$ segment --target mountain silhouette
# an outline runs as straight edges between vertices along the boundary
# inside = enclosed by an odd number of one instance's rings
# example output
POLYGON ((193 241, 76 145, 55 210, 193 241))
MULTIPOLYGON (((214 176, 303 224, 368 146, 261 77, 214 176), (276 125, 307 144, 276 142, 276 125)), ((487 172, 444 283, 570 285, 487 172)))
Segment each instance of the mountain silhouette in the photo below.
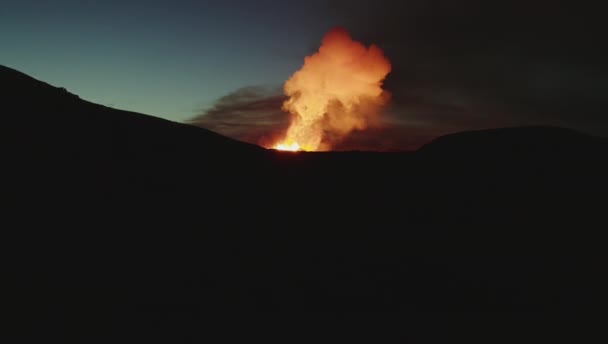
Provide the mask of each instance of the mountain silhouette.
POLYGON ((256 339, 273 342, 442 342, 459 338, 489 342, 520 340, 523 331, 531 330, 530 339, 580 338, 595 333, 554 326, 555 317, 568 321, 577 314, 600 308, 606 285, 601 281, 606 262, 602 238, 607 224, 605 208, 608 141, 563 128, 543 127, 508 128, 451 134, 434 140, 416 152, 386 153, 357 152, 282 153, 238 142, 207 130, 90 103, 64 90, 0 65, 0 89, 2 96, 4 194, 3 241, 6 245, 3 277, 12 300, 6 305, 8 334, 14 342, 30 342, 38 339, 86 342, 231 342, 256 339), (281 311, 242 315, 241 311, 281 311), (310 324, 296 320, 296 316, 309 317, 310 324), (520 326, 506 326, 515 319, 520 326))

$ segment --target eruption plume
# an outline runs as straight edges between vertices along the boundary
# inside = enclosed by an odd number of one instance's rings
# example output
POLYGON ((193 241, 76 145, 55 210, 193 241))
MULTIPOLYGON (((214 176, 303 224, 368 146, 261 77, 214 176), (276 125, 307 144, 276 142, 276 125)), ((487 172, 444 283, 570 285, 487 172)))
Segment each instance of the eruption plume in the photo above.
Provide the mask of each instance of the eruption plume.
POLYGON ((381 88, 383 81, 391 70, 391 65, 380 48, 374 45, 367 47, 351 38, 348 32, 342 28, 336 28, 327 33, 318 52, 305 58, 305 64, 284 84, 284 91, 289 98, 283 105, 283 110, 291 113, 293 118, 283 140, 272 147, 281 150, 299 150, 314 151, 331 149, 332 145, 340 141, 355 130, 362 130, 374 124, 382 107, 386 104, 391 96, 381 88))

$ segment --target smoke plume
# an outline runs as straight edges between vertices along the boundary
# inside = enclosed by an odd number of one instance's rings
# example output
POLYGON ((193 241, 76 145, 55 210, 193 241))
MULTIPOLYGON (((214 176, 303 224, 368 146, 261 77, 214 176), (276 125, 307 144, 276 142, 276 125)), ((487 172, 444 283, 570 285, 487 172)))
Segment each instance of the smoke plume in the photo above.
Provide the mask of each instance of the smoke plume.
POLYGON ((276 145, 283 147, 297 147, 307 151, 328 150, 342 141, 353 131, 365 129, 375 124, 381 109, 389 101, 390 95, 382 89, 383 81, 391 70, 391 65, 380 48, 374 45, 367 47, 353 39, 345 29, 335 28, 326 35, 318 52, 305 58, 304 66, 285 83, 284 90, 289 99, 283 104, 283 109, 293 115, 293 119, 282 142, 276 145))

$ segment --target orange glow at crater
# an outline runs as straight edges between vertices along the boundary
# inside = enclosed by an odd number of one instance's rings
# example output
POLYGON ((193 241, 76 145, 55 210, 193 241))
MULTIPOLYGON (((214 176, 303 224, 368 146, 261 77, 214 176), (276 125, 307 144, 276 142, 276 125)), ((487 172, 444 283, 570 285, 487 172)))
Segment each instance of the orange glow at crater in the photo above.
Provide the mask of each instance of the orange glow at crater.
POLYGON ((294 152, 302 150, 299 144, 294 142, 294 143, 289 144, 283 143, 276 144, 273 148, 273 149, 283 151, 289 151, 294 152))

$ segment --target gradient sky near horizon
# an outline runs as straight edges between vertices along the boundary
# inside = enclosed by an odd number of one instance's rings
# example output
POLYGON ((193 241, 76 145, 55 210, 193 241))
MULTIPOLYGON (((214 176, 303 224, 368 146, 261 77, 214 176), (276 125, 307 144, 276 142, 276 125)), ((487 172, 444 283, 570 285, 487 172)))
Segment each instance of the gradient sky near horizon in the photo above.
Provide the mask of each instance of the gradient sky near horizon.
POLYGON ((215 100, 245 85, 279 85, 301 66, 304 56, 310 53, 323 35, 334 24, 318 15, 325 4, 321 1, 286 2, 282 1, 214 0, 193 1, 177 0, 168 1, 78 0, 4 0, 0 12, 0 64, 13 68, 58 87, 64 87, 84 99, 105 105, 179 121, 189 119, 211 105, 215 100))
POLYGON ((601 2, 590 0, 567 0, 558 2, 543 0, 224 0, 3 0, 0 9, 0 64, 13 68, 96 103, 198 125, 241 140, 257 142, 257 138, 282 130, 287 116, 281 110, 282 99, 280 87, 303 63, 304 58, 317 50, 324 34, 335 26, 344 26, 357 41, 380 46, 394 67, 384 86, 393 96, 384 117, 385 132, 370 135, 353 147, 368 148, 379 142, 388 149, 410 147, 412 138, 421 143, 440 135, 457 131, 512 126, 539 125, 561 126, 608 137, 606 83, 608 72, 605 34, 608 28, 601 2))

